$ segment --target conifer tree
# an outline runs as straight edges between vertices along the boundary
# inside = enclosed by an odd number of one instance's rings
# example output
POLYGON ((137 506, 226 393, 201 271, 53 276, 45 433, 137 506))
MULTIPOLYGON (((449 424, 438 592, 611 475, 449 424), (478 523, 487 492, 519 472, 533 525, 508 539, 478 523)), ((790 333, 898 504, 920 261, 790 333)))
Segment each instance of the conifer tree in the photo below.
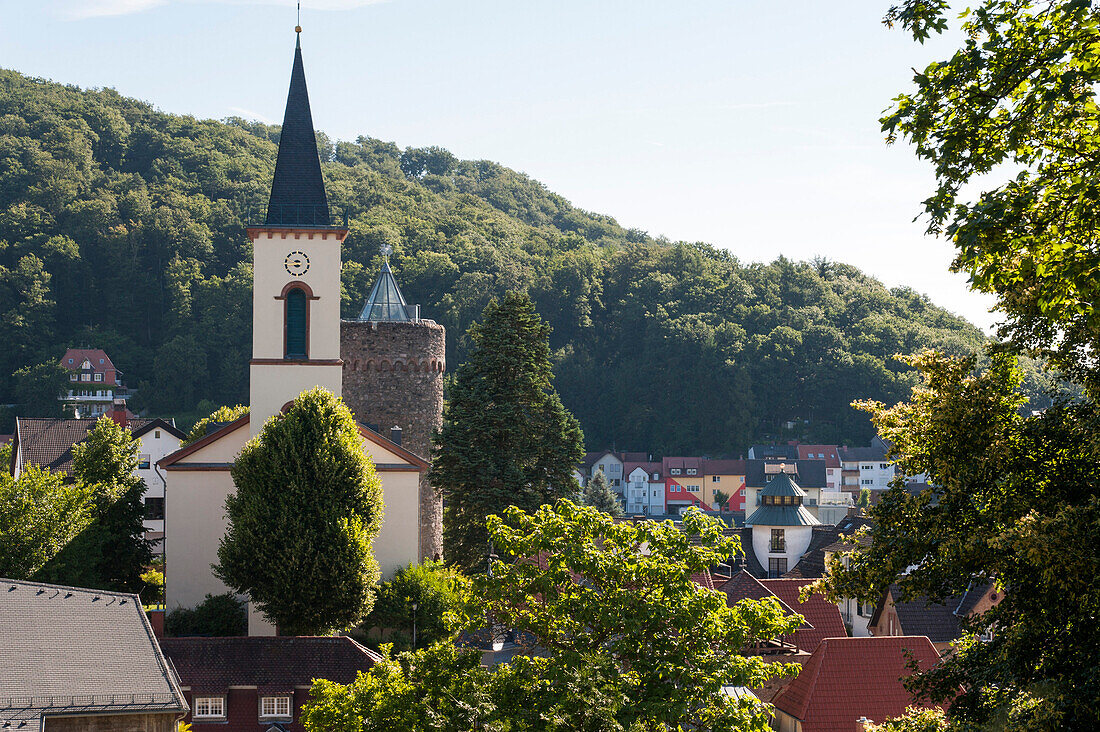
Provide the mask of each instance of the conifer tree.
POLYGON ((551 383, 553 377, 548 339, 550 327, 538 316, 528 295, 510 292, 500 301, 492 300, 483 312, 481 322, 473 324, 467 333, 473 346, 466 362, 458 369, 444 413, 444 426, 434 439, 431 480, 445 498, 444 535, 445 554, 450 562, 467 569, 484 567, 488 546, 487 517, 514 505, 530 512, 559 498, 575 495, 578 489, 572 467, 583 458, 583 438, 579 423, 563 406, 551 383))
POLYGON ((581 499, 584 504, 597 509, 614 517, 622 516, 624 512, 616 495, 611 489, 603 472, 599 470, 590 480, 581 493, 581 499))
POLYGON ((247 444, 231 470, 237 491, 225 499, 229 524, 218 550, 219 563, 213 570, 231 589, 248 595, 280 633, 292 635, 321 635, 356 624, 372 609, 371 586, 380 578, 371 543, 379 531, 382 518, 381 484, 370 460, 363 452, 360 433, 346 405, 325 389, 315 388, 301 394, 287 412, 270 418, 260 435, 247 444))

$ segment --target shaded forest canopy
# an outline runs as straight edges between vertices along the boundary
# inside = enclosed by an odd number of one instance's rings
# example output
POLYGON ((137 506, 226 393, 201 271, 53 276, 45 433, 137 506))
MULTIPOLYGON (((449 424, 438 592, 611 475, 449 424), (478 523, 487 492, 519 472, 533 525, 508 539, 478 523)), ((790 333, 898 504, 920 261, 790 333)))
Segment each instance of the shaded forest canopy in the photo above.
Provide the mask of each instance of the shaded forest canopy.
MULTIPOLYGON (((742 263, 728 252, 702 243, 669 242, 576 207, 538 182, 491 161, 461 161, 442 148, 405 149, 369 137, 338 142, 317 134, 330 203, 335 212, 348 212, 350 232, 343 248, 343 315, 356 317, 380 264, 379 247, 390 243, 393 267, 407 298, 448 329, 448 362, 453 371, 467 349, 462 335, 490 299, 510 289, 528 291, 551 326, 558 391, 583 425, 589 447, 615 446, 668 454, 738 454, 755 440, 801 438, 817 442, 867 443, 873 433, 868 418, 848 406, 856 397, 895 402, 907 396, 917 374, 891 357, 933 346, 954 353, 974 351, 987 341, 978 329, 907 288, 890 289, 851 266, 831 261, 742 263)), ((280 129, 235 117, 219 122, 169 114, 110 90, 84 90, 0 70, 0 344, 0 404, 19 404, 20 389, 12 374, 21 367, 58 359, 68 345, 103 347, 137 392, 131 406, 164 415, 195 413, 210 405, 246 402, 251 336, 251 249, 243 226, 258 219, 270 185, 280 129)), ((1037 394, 1048 384, 1032 363, 1027 365, 1030 393, 1037 394)))

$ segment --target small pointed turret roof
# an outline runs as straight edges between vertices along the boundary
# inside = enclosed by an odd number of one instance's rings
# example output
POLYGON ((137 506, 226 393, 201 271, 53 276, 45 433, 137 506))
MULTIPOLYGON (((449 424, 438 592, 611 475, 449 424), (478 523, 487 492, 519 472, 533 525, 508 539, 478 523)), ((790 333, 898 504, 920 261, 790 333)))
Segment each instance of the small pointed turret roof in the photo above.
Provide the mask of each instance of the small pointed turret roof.
POLYGON ((760 496, 795 496, 806 497, 806 492, 797 485, 788 473, 783 472, 776 475, 762 490, 760 496))
POLYGON ((278 154, 265 224, 266 226, 309 227, 330 226, 329 210, 321 171, 304 72, 299 35, 296 44, 289 91, 280 137, 278 154))
POLYGON ((408 307, 401 293, 397 283, 390 269, 387 258, 383 264, 382 269, 370 293, 359 318, 360 320, 382 322, 407 322, 413 320, 408 307))

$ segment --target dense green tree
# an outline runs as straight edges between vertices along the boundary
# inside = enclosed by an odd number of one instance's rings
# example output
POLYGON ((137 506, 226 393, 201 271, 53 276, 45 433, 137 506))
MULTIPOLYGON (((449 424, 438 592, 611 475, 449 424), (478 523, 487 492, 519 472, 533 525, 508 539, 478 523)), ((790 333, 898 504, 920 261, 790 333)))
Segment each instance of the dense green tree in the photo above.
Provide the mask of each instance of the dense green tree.
POLYGON ((165 620, 166 634, 173 637, 198 636, 217 637, 226 637, 247 635, 248 625, 246 604, 231 592, 218 595, 206 595, 203 601, 193 608, 176 608, 167 614, 165 620))
POLYGON ((87 437, 73 448, 73 477, 85 490, 91 503, 93 521, 37 572, 34 578, 41 581, 114 591, 137 592, 145 586, 141 577, 152 559, 151 549, 144 537, 144 482, 136 475, 138 442, 129 431, 107 417, 102 417, 89 432, 87 437))
POLYGON ((798 667, 766 663, 758 656, 740 656, 742 647, 792 631, 802 619, 785 615, 777 602, 744 600, 731 608, 722 594, 701 588, 691 577, 740 551, 736 539, 724 537, 721 523, 693 510, 684 517, 683 530, 669 522, 616 523, 603 512, 564 500, 530 514, 514 507, 490 519, 490 533, 501 558, 491 573, 476 576, 467 619, 473 629, 483 626, 486 616, 530 634, 530 650, 539 649, 539 655, 516 655, 509 663, 484 669, 478 651, 456 649, 449 641, 383 661, 349 686, 317 681, 302 717, 306 729, 351 732, 397 729, 536 731, 561 730, 656 732, 667 730, 768 730, 769 707, 725 694, 722 686, 760 687, 770 678, 794 672, 798 667))
POLYGON ((185 447, 205 436, 211 427, 231 422, 249 413, 249 406, 239 404, 234 406, 223 406, 218 408, 211 413, 196 422, 181 442, 181 447, 185 447))
POLYGON ((614 517, 621 517, 623 513, 622 506, 616 495, 611 489, 607 479, 602 471, 598 471, 588 482, 586 486, 580 491, 580 499, 583 504, 597 509, 614 517))
MULTIPOLYGON (((1100 6, 1080 0, 982 0, 960 18, 963 44, 949 59, 933 63, 914 76, 916 90, 899 96, 882 123, 891 140, 900 135, 914 144, 919 156, 933 163, 937 186, 924 204, 931 232, 951 236, 959 250, 953 268, 967 272, 976 288, 998 295, 998 308, 1009 317, 1001 332, 1027 351, 1049 356, 1056 364, 1079 377, 1094 391, 1100 391, 1100 372, 1094 355, 1100 346, 1100 271, 1096 267, 1100 197, 1093 172, 1100 157, 1100 107, 1096 104, 1100 70, 1094 54, 1100 6)), ((932 33, 943 33, 955 11, 945 2, 907 0, 890 8, 886 22, 899 24, 922 42, 932 33)))
POLYGON ((443 493, 445 506, 444 529, 445 553, 449 561, 464 569, 483 568, 489 545, 485 518, 512 505, 531 510, 562 497, 575 495, 578 488, 571 469, 584 457, 583 438, 578 422, 563 406, 551 383, 553 376, 548 343, 550 328, 539 316, 528 296, 510 292, 501 301, 493 300, 486 306, 480 323, 472 324, 467 334, 473 345, 467 361, 457 370, 444 411, 444 425, 434 439, 431 483, 443 493))
POLYGON ((62 417, 65 409, 59 398, 70 386, 69 372, 60 365, 57 360, 50 360, 45 362, 21 368, 14 373, 14 393, 19 405, 19 416, 38 417, 62 417))
POLYGON ((371 608, 371 586, 378 580, 379 570, 371 544, 382 522, 381 484, 370 459, 363 452, 361 435, 348 408, 328 391, 318 387, 301 393, 286 413, 271 417, 258 437, 247 444, 231 468, 236 492, 226 498, 227 530, 219 546, 215 574, 234 590, 247 595, 282 634, 319 635, 356 625, 371 608))
POLYGON ((0 460, 5 469, 0 472, 0 576, 13 579, 29 579, 93 521, 94 515, 88 491, 83 484, 64 481, 62 476, 34 466, 25 469, 16 481, 6 468, 10 461, 10 446, 4 446, 0 451, 0 460))
POLYGON ((731 496, 723 491, 721 490, 714 490, 713 493, 714 501, 717 505, 720 513, 725 511, 729 500, 731 496))
MULTIPOLYGON (((461 612, 468 592, 469 581, 465 576, 441 562, 426 561, 399 569, 391 580, 381 583, 376 590, 373 607, 361 625, 362 630, 378 629, 385 632, 384 640, 398 650, 412 649, 414 623, 416 628, 416 648, 425 647, 437 641, 453 637, 453 623, 447 615, 461 612)), ((366 640, 373 645, 372 636, 368 633, 366 640)))
POLYGON ((1100 699, 1090 684, 1100 660, 1100 634, 1094 620, 1100 609, 1100 593, 1093 578, 1100 569, 1100 479, 1093 467, 1100 458, 1100 416, 1093 402, 1055 406, 1038 415, 1020 416, 1019 374, 1010 355, 996 354, 988 370, 975 371, 974 358, 952 358, 930 352, 909 360, 926 375, 926 383, 907 402, 888 408, 880 403, 865 404, 882 435, 893 443, 895 460, 902 474, 927 474, 930 487, 914 496, 898 481, 868 512, 875 521, 868 544, 857 547, 844 568, 837 559, 823 585, 832 596, 877 601, 891 584, 899 586, 903 599, 927 598, 936 603, 961 594, 974 584, 993 581, 1004 598, 989 611, 962 623, 969 634, 938 667, 917 677, 914 687, 934 700, 951 703, 951 720, 962 729, 1090 729, 1100 724, 1100 699))

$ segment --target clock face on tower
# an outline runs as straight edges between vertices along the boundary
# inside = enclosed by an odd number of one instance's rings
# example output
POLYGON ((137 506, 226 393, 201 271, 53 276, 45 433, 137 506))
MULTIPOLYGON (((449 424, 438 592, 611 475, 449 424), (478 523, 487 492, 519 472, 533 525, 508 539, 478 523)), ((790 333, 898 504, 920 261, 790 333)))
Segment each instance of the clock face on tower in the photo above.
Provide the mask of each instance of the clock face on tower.
POLYGON ((295 277, 301 277, 309 270, 310 262, 308 256, 304 253, 300 251, 292 251, 286 257, 284 261, 284 267, 289 274, 295 277))

